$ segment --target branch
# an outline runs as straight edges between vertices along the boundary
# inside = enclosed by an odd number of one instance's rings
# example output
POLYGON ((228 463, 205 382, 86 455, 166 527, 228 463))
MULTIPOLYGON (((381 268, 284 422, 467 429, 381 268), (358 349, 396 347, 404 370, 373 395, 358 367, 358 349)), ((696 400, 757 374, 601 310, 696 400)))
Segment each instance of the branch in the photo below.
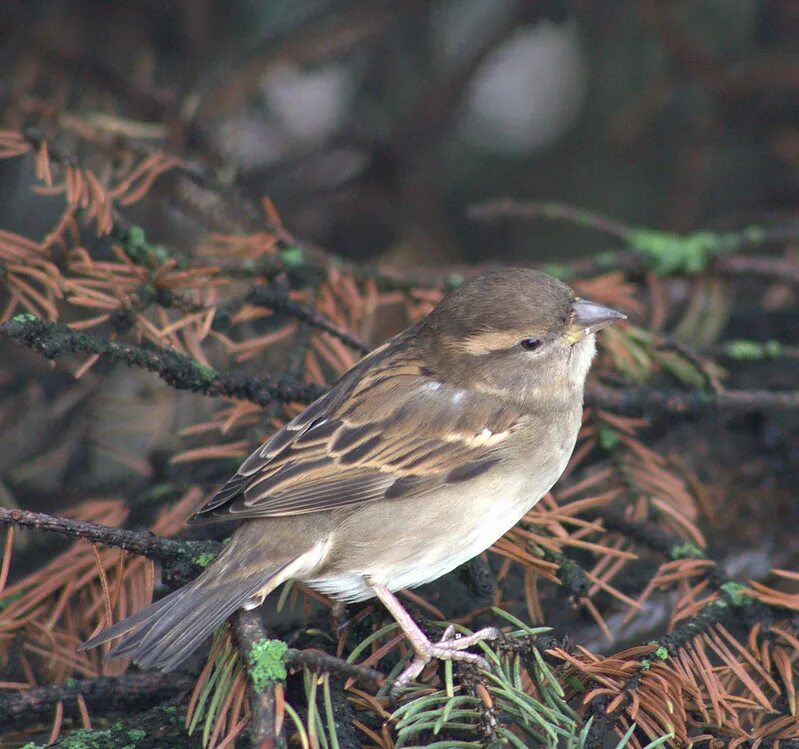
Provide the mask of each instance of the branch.
POLYGON ((293 668, 306 668, 310 671, 317 673, 325 673, 334 674, 346 678, 352 678, 359 681, 364 685, 376 687, 382 685, 386 677, 381 672, 371 668, 351 663, 316 649, 307 649, 301 650, 289 649, 286 654, 286 664, 293 668))
POLYGON ((346 678, 354 678, 370 686, 379 686, 384 680, 384 675, 373 669, 352 664, 318 650, 312 649, 303 650, 287 649, 282 642, 269 639, 257 609, 249 611, 241 610, 233 616, 233 628, 236 642, 250 676, 250 696, 252 712, 251 737, 254 746, 260 749, 270 749, 284 746, 286 742, 278 725, 276 684, 285 679, 287 668, 304 668, 317 673, 330 673, 346 678))
POLYGON ((158 704, 169 697, 192 687, 193 679, 186 675, 149 672, 145 673, 131 673, 118 677, 98 677, 93 679, 79 680, 71 679, 66 683, 19 690, 9 694, 0 692, 0 726, 20 728, 23 720, 29 724, 34 722, 30 719, 48 717, 56 704, 62 702, 65 717, 80 718, 77 696, 81 696, 88 710, 93 713, 103 714, 116 711, 125 712, 158 704))
MULTIPOLYGON (((589 702, 583 720, 594 719, 585 746, 589 749, 597 749, 604 746, 606 737, 615 724, 624 714, 632 699, 632 694, 650 665, 658 660, 666 660, 676 655, 679 650, 701 633, 716 625, 725 623, 741 616, 742 609, 752 605, 752 599, 740 596, 732 589, 722 586, 719 598, 709 602, 693 617, 678 624, 672 632, 654 640, 650 640, 646 644, 651 646, 651 651, 640 659, 640 666, 619 691, 625 695, 612 712, 608 712, 606 707, 609 702, 606 695, 596 697, 589 702)), ((762 610, 766 616, 771 609, 763 604, 762 610)))
POLYGON ((467 217, 475 221, 493 223, 505 219, 535 220, 540 219, 558 220, 591 229, 610 236, 625 240, 632 234, 634 228, 603 215, 578 207, 556 202, 519 202, 509 198, 500 198, 470 206, 466 213, 467 217))
POLYGON ((558 220, 614 237, 628 248, 574 261, 564 267, 566 274, 593 275, 614 270, 637 273, 649 268, 662 276, 677 273, 693 274, 709 269, 724 275, 743 276, 755 275, 799 284, 799 265, 782 258, 733 255, 748 247, 760 247, 772 243, 794 240, 799 236, 799 224, 794 222, 776 226, 749 226, 733 231, 714 231, 704 230, 686 234, 680 234, 626 225, 608 217, 582 208, 555 202, 518 202, 508 197, 470 206, 466 215, 473 220, 491 223, 506 219, 538 220, 558 220))
POLYGON ((245 299, 248 303, 269 308, 277 313, 286 315, 306 323, 340 340, 346 345, 363 354, 369 353, 373 347, 347 331, 336 326, 316 311, 290 299, 285 291, 266 286, 252 286, 247 293, 245 299))
MULTIPOLYGON (((572 205, 556 202, 520 202, 507 197, 469 206, 466 216, 473 220, 491 223, 510 218, 529 220, 543 219, 558 220, 591 229, 621 239, 633 249, 641 249, 638 244, 642 238, 653 235, 682 239, 697 235, 679 235, 624 224, 604 215, 572 205)), ((793 240, 799 237, 799 223, 791 222, 769 227, 752 226, 739 230, 715 232, 706 231, 707 238, 714 236, 717 250, 729 252, 749 246, 758 246, 768 243, 793 240)))
MULTIPOLYGON (((76 331, 61 323, 43 321, 30 315, 20 315, 0 325, 0 340, 9 339, 25 345, 52 360, 65 353, 90 353, 155 373, 170 386, 207 395, 238 398, 263 406, 273 403, 310 403, 326 392, 325 386, 304 384, 285 378, 279 383, 235 372, 221 373, 174 350, 162 347, 141 347, 110 341, 100 336, 76 331)), ((799 408, 799 391, 726 391, 710 393, 698 391, 690 392, 641 388, 611 388, 595 385, 586 389, 586 404, 623 413, 639 413, 649 411, 661 411, 677 413, 697 413, 712 409, 740 412, 793 409, 799 408)))
POLYGON ((106 359, 153 372, 174 388, 199 392, 206 395, 239 398, 263 406, 273 402, 289 403, 293 402, 310 403, 326 391, 319 386, 288 382, 275 383, 270 380, 256 378, 237 372, 221 373, 174 350, 162 347, 141 347, 110 341, 100 336, 76 331, 61 323, 43 321, 30 315, 20 315, 0 325, 0 340, 9 339, 26 346, 50 359, 54 359, 65 353, 77 353, 96 354, 106 359))
POLYGON ((252 610, 240 610, 233 618, 233 627, 236 640, 251 678, 249 687, 252 716, 250 731, 252 744, 255 749, 280 749, 286 746, 282 730, 278 730, 275 687, 276 680, 268 680, 258 679, 254 659, 254 651, 260 644, 269 641, 257 608, 252 610))
POLYGON ((371 352, 373 347, 347 330, 337 326, 314 309, 290 299, 287 288, 282 287, 278 284, 252 286, 242 298, 232 299, 217 307, 195 302, 183 295, 170 289, 159 289, 148 293, 146 289, 139 290, 140 301, 134 306, 138 310, 144 310, 156 302, 159 306, 177 309, 187 314, 199 312, 207 312, 214 309, 216 313, 211 328, 225 333, 232 325, 231 317, 246 303, 271 309, 278 315, 289 317, 303 322, 340 340, 346 345, 363 354, 371 352))
POLYGON ((716 259, 713 265, 713 269, 720 273, 727 275, 754 276, 777 279, 791 283, 799 286, 799 264, 779 257, 764 257, 744 255, 735 255, 716 259))
POLYGON ((14 508, 0 508, 0 525, 37 529, 122 549, 129 552, 162 561, 171 561, 182 560, 189 556, 222 548, 220 543, 201 541, 179 541, 159 537, 147 531, 135 531, 111 527, 87 521, 61 517, 14 508))
POLYGON ((685 540, 678 536, 666 532, 658 524, 637 520, 633 521, 626 518, 622 507, 610 506, 597 512, 596 516, 608 531, 622 534, 632 541, 664 556, 668 559, 676 559, 687 550, 705 555, 705 550, 696 549, 686 546, 685 540))
POLYGON ((650 388, 611 388, 599 385, 586 387, 585 404, 621 413, 634 414, 655 411, 678 413, 702 413, 709 410, 721 410, 737 413, 764 411, 772 411, 799 408, 799 391, 731 390, 716 392, 661 390, 650 388))
POLYGON ((737 749, 799 749, 799 741, 795 740, 779 738, 767 738, 762 736, 752 735, 748 738, 743 740, 739 737, 732 738, 728 736, 708 735, 710 731, 704 730, 705 736, 692 740, 692 744, 695 749, 724 749, 733 746, 737 749))
MULTIPOLYGON (((611 700, 605 695, 595 697, 587 706, 584 719, 594 718, 585 747, 603 747, 610 731, 624 714, 632 700, 632 694, 651 665, 659 660, 665 661, 675 656, 690 642, 699 635, 717 625, 741 619, 751 624, 753 619, 766 623, 772 615, 780 612, 780 607, 766 605, 747 596, 744 587, 732 579, 726 579, 714 569, 706 573, 709 587, 719 596, 709 601, 692 617, 681 621, 667 634, 645 643, 652 649, 639 658, 639 666, 618 691, 624 695, 613 711, 606 710, 611 700)), ((599 516, 609 530, 621 533, 663 555, 672 560, 686 556, 711 558, 703 550, 687 548, 684 541, 651 524, 628 521, 619 507, 611 507, 600 512, 599 516)))

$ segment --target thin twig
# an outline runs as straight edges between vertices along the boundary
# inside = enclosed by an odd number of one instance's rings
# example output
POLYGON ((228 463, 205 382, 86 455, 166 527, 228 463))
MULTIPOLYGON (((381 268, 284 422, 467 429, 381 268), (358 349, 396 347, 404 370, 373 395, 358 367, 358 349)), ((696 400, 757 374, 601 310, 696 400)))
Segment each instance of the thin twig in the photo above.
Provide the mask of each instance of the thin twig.
POLYGON ((656 235, 667 244, 669 242, 690 244, 699 240, 704 246, 707 268, 722 275, 774 278, 799 286, 799 264, 781 258, 735 254, 746 248, 794 240, 799 236, 799 223, 789 222, 774 226, 746 227, 740 230, 711 232, 698 232, 691 235, 674 235, 667 232, 660 233, 624 224, 604 215, 586 209, 557 202, 519 202, 507 197, 470 206, 466 215, 473 220, 492 223, 507 219, 536 220, 559 220, 617 238, 627 249, 604 253, 599 257, 582 258, 566 264, 566 268, 575 275, 589 276, 612 270, 619 270, 631 273, 640 272, 650 267, 652 259, 652 236, 656 235))
POLYGON ((0 508, 0 525, 37 529, 122 549, 126 551, 161 561, 171 561, 198 554, 200 549, 210 551, 212 546, 221 548, 221 544, 210 542, 177 541, 160 537, 146 531, 135 531, 111 527, 87 521, 61 517, 14 508, 0 508))
POLYGON ((364 354, 370 352, 373 347, 368 343, 360 339, 349 332, 338 327, 314 310, 290 299, 286 291, 269 286, 252 286, 247 293, 245 299, 248 303, 269 308, 277 313, 286 315, 306 323, 333 336, 352 348, 364 354))
POLYGON ((371 668, 351 663, 316 649, 306 649, 302 650, 288 649, 286 656, 286 664, 293 668, 306 668, 315 673, 330 673, 346 678, 353 678, 368 686, 378 686, 382 684, 385 678, 381 672, 371 668))
POLYGON ((687 361, 702 375, 710 389, 715 393, 719 393, 724 389, 719 379, 713 371, 712 363, 700 354, 673 337, 665 336, 659 336, 660 344, 664 349, 674 351, 687 361))
POLYGON ((637 520, 633 521, 626 518, 621 508, 610 506, 597 512, 597 516, 608 531, 620 533, 636 543, 640 544, 670 559, 674 558, 674 552, 685 546, 685 541, 681 537, 670 534, 654 523, 637 520))
POLYGON ((508 198, 498 199, 470 206, 467 211, 467 218, 483 222, 492 222, 512 218, 526 220, 544 219, 559 220, 579 226, 583 226, 620 239, 626 240, 634 231, 633 227, 624 224, 601 214, 566 204, 555 202, 521 202, 508 198))
POLYGON ((657 411, 674 413, 691 414, 703 413, 709 410, 718 410, 734 413, 742 413, 764 411, 774 411, 799 408, 799 391, 729 390, 718 392, 659 390, 652 388, 611 388, 599 385, 595 385, 586 389, 585 404, 625 414, 638 414, 657 411))
MULTIPOLYGON (((501 198, 473 205, 467 209, 467 217, 478 221, 491 223, 510 218, 529 220, 545 219, 562 221, 594 230, 607 235, 616 237, 634 246, 637 235, 642 229, 618 221, 605 215, 576 206, 557 202, 522 202, 509 198, 501 198)), ((766 227, 757 227, 754 232, 750 226, 740 230, 724 231, 718 232, 720 243, 726 251, 799 238, 799 223, 794 221, 766 227)))
MULTIPOLYGON (((743 255, 734 255, 717 259, 713 264, 713 270, 725 275, 748 276, 756 276, 777 279, 799 285, 799 264, 779 257, 766 257, 743 255)), ((794 237, 799 232, 794 232, 794 237)))

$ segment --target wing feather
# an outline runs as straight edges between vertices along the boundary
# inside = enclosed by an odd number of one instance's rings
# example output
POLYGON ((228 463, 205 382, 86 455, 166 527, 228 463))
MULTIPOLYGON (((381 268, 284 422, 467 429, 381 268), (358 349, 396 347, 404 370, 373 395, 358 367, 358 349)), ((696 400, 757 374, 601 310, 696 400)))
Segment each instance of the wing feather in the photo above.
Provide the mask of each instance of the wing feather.
POLYGON ((195 516, 193 522, 279 516, 309 513, 385 499, 397 499, 430 491, 444 484, 465 481, 486 472, 499 462, 497 447, 512 432, 522 415, 516 409, 488 394, 461 390, 431 378, 405 351, 401 338, 360 362, 327 393, 303 411, 248 457, 237 472, 195 516))

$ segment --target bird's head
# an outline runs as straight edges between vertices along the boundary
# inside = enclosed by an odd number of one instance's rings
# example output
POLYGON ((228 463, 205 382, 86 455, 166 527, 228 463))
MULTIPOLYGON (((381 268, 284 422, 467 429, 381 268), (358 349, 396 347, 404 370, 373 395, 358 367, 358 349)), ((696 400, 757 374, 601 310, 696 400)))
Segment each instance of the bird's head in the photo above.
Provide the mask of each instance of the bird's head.
POLYGON ((513 268, 490 272, 465 283, 447 295, 419 325, 417 343, 425 349, 425 359, 430 362, 437 378, 455 385, 493 392, 522 400, 573 398, 576 390, 581 395, 587 373, 595 352, 595 332, 625 317, 624 313, 578 298, 567 285, 550 276, 534 270, 513 268))

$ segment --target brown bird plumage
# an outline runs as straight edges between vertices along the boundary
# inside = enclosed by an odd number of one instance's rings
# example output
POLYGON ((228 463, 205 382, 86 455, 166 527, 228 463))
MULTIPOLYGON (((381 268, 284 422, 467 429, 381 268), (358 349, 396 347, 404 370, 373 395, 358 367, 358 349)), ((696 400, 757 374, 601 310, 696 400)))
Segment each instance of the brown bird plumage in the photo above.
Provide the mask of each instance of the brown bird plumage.
POLYGON ((595 349, 594 332, 624 315, 576 298, 565 284, 533 270, 509 269, 483 275, 449 294, 428 316, 356 364, 334 386, 251 455, 227 483, 195 516, 191 522, 243 520, 219 558, 194 582, 92 638, 84 647, 91 647, 129 632, 110 655, 130 654, 141 667, 175 668, 220 624, 239 608, 257 606, 279 583, 295 578, 342 601, 355 601, 377 596, 399 620, 418 656, 398 682, 403 684, 416 676, 430 657, 481 660, 463 648, 496 632, 488 629, 470 638, 430 643, 391 592, 431 581, 481 552, 509 529, 554 485, 571 455, 581 421, 583 386, 595 349))

